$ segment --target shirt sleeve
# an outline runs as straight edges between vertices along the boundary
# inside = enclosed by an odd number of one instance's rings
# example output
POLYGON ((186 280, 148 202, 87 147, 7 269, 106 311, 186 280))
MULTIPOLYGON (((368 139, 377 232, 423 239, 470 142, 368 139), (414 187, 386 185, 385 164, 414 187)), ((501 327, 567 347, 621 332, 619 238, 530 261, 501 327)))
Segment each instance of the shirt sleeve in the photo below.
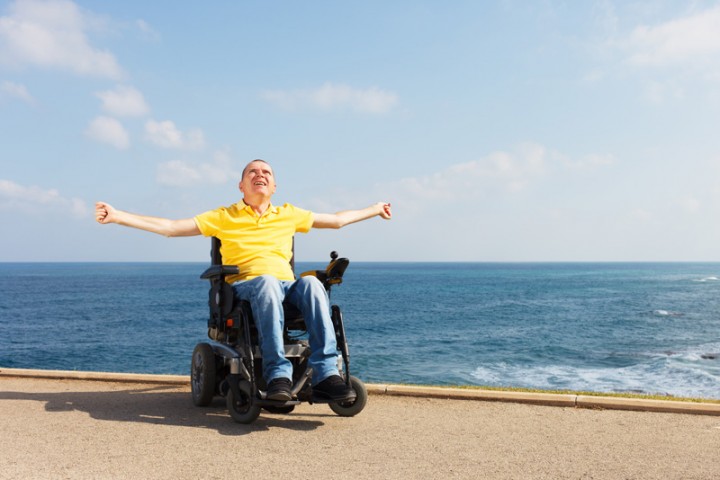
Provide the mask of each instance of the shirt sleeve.
POLYGON ((296 232, 303 233, 307 233, 312 227, 314 219, 314 215, 311 211, 300 208, 290 204, 284 205, 292 210, 292 218, 294 219, 295 227, 296 232))
POLYGON ((214 236, 220 231, 224 216, 224 211, 223 207, 218 209, 205 212, 194 217, 195 222, 203 236, 207 237, 214 236))

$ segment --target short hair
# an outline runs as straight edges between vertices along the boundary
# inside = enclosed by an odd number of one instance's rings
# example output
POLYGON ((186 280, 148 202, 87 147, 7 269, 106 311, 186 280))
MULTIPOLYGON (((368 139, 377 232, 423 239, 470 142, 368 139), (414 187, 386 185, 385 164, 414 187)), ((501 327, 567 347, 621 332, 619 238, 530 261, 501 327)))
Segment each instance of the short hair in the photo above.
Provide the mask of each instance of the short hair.
POLYGON ((249 162, 248 163, 244 168, 242 173, 242 177, 240 178, 244 178, 247 172, 248 167, 253 163, 256 162, 261 162, 269 166, 271 169, 272 171, 272 166, 266 161, 262 159, 256 159, 249 162))

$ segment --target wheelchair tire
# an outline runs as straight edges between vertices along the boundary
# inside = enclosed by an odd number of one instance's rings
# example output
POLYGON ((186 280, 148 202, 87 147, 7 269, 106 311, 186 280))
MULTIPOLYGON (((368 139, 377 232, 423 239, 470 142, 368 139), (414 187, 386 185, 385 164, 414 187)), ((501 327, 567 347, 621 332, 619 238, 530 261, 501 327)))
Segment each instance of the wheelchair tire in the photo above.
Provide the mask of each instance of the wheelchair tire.
POLYGON ((209 343, 198 343, 193 352, 191 364, 191 385, 192 399, 195 406, 206 406, 210 404, 214 396, 216 387, 216 363, 214 351, 209 343))
POLYGON ((241 381, 239 388, 241 397, 236 399, 232 389, 229 390, 226 399, 228 409, 231 416, 236 422, 244 424, 250 424, 259 417, 261 407, 252 403, 250 393, 250 384, 246 381, 241 381))
POLYGON ((351 375, 350 378, 351 385, 357 396, 356 399, 350 402, 334 403, 329 404, 330 408, 338 415, 347 417, 354 416, 361 412, 366 406, 368 399, 368 392, 363 382, 359 379, 351 375))

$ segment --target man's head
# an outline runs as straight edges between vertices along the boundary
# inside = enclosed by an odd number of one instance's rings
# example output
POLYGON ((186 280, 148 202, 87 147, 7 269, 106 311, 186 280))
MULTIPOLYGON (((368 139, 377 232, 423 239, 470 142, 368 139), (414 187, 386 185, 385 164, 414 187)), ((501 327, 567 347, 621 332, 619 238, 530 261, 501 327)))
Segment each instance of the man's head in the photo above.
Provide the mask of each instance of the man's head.
POLYGON ((239 190, 243 193, 246 200, 255 201, 261 201, 265 199, 269 199, 275 192, 276 186, 274 175, 272 168, 266 161, 260 159, 256 159, 247 164, 243 171, 242 177, 239 184, 239 190))

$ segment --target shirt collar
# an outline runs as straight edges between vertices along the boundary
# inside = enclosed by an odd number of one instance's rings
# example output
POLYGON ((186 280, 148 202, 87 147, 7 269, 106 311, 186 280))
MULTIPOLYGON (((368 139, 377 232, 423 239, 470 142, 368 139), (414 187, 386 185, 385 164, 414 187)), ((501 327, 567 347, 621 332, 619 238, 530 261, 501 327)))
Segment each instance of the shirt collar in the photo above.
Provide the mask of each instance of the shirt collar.
MULTIPOLYGON (((247 212, 253 216, 257 216, 257 215, 253 208, 245 203, 244 200, 239 200, 238 205, 242 208, 240 209, 247 212)), ((264 212, 263 217, 269 213, 277 214, 279 212, 279 208, 270 203, 267 210, 264 212)))

